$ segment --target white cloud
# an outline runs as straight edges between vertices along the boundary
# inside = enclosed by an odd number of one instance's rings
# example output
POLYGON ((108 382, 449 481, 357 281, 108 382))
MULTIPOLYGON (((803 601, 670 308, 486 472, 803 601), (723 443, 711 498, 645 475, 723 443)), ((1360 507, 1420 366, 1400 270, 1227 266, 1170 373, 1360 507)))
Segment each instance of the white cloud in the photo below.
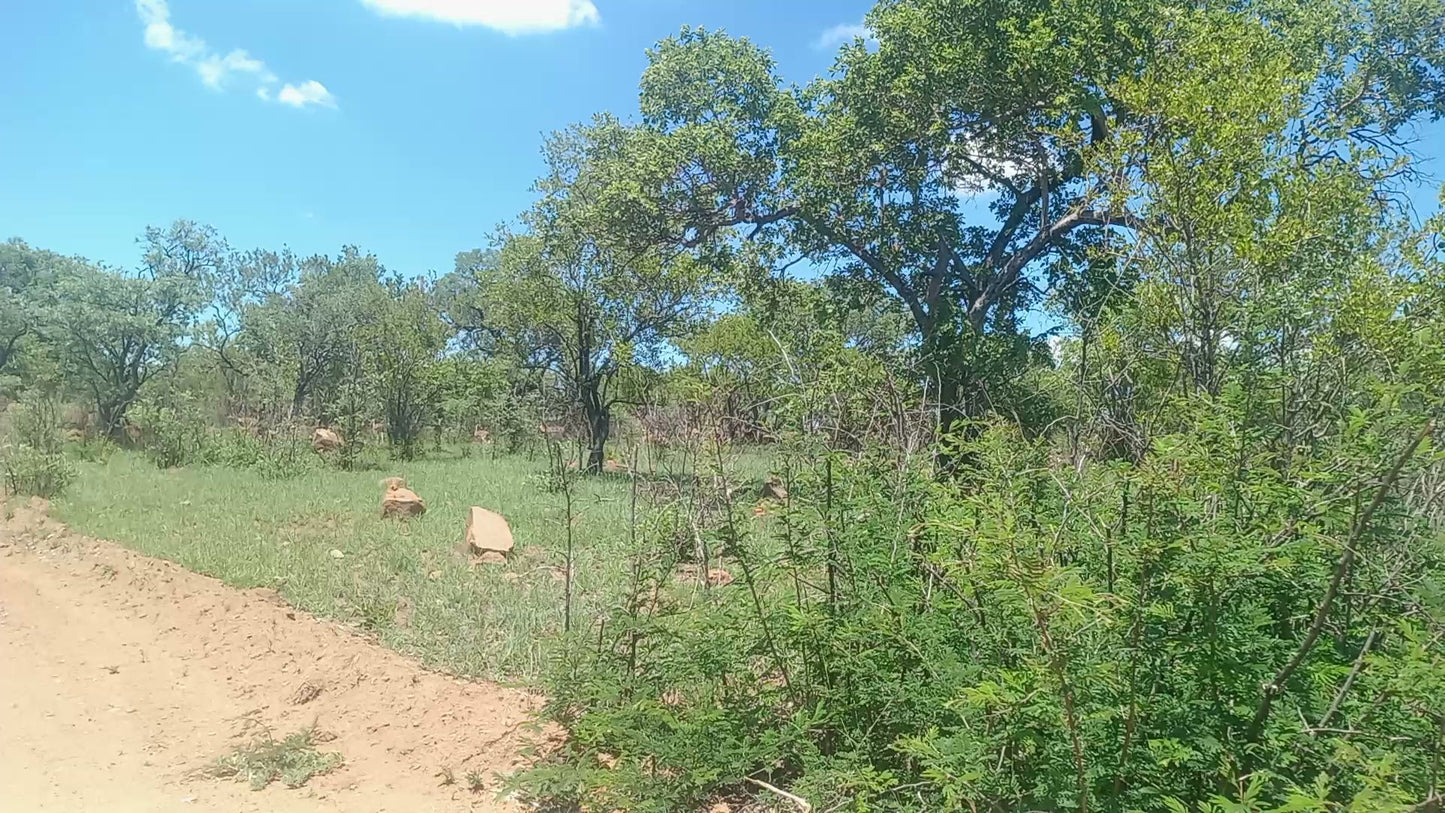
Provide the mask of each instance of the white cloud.
POLYGON ((285 84, 276 97, 280 103, 299 108, 314 104, 329 107, 336 107, 334 97, 324 85, 314 80, 309 80, 298 85, 285 84))
POLYGON ((592 0, 361 0, 366 5, 382 14, 425 18, 461 25, 479 25, 495 29, 511 35, 559 30, 571 27, 599 23, 600 15, 592 0))
POLYGON ((215 90, 223 90, 234 78, 254 83, 256 96, 263 101, 279 101, 295 107, 318 104, 335 108, 334 96, 316 80, 308 80, 297 85, 287 83, 277 94, 271 88, 281 80, 264 63, 244 49, 236 48, 224 54, 211 50, 204 40, 180 30, 172 24, 167 0, 135 0, 135 8, 144 26, 144 42, 147 47, 168 54, 172 60, 192 68, 205 85, 215 90))
POLYGON ((136 0, 136 9, 145 25, 144 36, 145 42, 148 47, 166 52, 179 61, 185 61, 194 58, 206 49, 203 42, 175 29, 169 22, 169 10, 165 0, 136 0))
POLYGON ((859 23, 855 24, 838 24, 824 30, 814 42, 814 47, 819 50, 830 50, 851 42, 857 38, 862 38, 866 41, 874 41, 872 31, 864 24, 859 23))
POLYGON ((196 63, 196 68, 203 82, 214 89, 220 89, 228 76, 234 73, 253 75, 265 85, 277 82, 277 77, 267 69, 263 62, 252 57, 243 49, 235 49, 223 57, 211 53, 196 63))

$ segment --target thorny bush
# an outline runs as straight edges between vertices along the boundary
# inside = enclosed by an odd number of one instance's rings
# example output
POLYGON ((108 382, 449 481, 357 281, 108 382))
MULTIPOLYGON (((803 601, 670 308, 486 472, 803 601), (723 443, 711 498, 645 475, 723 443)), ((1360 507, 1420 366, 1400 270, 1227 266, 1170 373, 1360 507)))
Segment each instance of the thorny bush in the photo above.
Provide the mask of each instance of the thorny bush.
POLYGON ((674 579, 675 546, 639 553, 635 591, 621 607, 582 632, 559 664, 546 713, 569 733, 565 747, 518 779, 536 797, 592 809, 675 810, 770 784, 831 810, 1199 810, 1406 810, 1437 792, 1445 708, 1440 539, 1405 496, 1438 458, 1425 420, 1398 406, 1410 393, 1387 393, 1373 408, 1350 411, 1332 436, 1283 473, 1275 458, 1250 444, 1241 393, 1229 389, 1219 397, 1178 403, 1182 429, 1158 439, 1139 462, 1050 467, 1048 445, 1001 424, 984 427, 964 450, 969 469, 944 482, 926 467, 890 454, 790 456, 785 471, 790 497, 756 526, 739 505, 702 540, 738 578, 730 586, 701 587, 674 579))

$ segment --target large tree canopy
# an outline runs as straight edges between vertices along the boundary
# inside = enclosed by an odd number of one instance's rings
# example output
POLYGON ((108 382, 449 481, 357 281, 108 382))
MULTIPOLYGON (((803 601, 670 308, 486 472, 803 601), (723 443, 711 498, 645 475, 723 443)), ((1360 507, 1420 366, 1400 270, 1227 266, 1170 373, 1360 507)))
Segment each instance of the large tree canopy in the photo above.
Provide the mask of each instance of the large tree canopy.
POLYGON ((1134 240, 1144 226, 1178 234, 1178 225, 1154 217, 1153 200, 1176 191, 1181 173, 1213 173, 1242 198, 1264 206, 1288 205, 1272 195, 1261 162, 1288 154, 1296 159, 1272 170, 1304 178, 1348 170, 1374 183, 1392 171, 1407 121, 1441 109, 1439 10, 1429 4, 1329 3, 1189 4, 1151 0, 1105 3, 1017 0, 885 0, 867 18, 874 38, 843 47, 833 75, 798 90, 783 87, 767 54, 747 41, 692 28, 652 49, 640 87, 644 127, 615 165, 612 211, 636 243, 712 253, 734 250, 741 240, 765 240, 896 297, 912 317, 926 374, 934 381, 944 420, 988 410, 1037 347, 1019 324, 1022 316, 1065 280, 1088 280, 1110 240, 1134 240))
POLYGON ((141 267, 133 274, 124 274, 85 264, 77 264, 57 282, 51 321, 55 346, 71 380, 88 394, 104 432, 123 441, 126 415, 145 384, 176 361, 201 312, 210 301, 213 284, 230 252, 214 230, 179 220, 167 229, 149 228, 141 239, 145 249, 141 267))
POLYGON ((46 306, 57 278, 67 273, 78 261, 47 251, 35 249, 17 238, 0 244, 0 375, 14 366, 21 353, 22 344, 38 338, 46 319, 46 306))

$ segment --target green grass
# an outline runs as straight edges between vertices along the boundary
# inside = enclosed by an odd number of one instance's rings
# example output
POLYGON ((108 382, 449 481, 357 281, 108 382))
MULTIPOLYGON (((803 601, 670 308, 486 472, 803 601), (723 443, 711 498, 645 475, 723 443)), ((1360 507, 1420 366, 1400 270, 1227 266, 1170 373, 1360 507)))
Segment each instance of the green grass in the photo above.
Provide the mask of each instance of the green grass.
POLYGON ((314 729, 304 729, 279 740, 273 739, 267 731, 216 760, 205 772, 208 776, 247 781, 253 790, 261 790, 276 780, 281 780, 287 787, 294 788, 302 786, 312 778, 329 772, 342 764, 343 760, 340 754, 319 751, 316 747, 317 736, 314 729))
MULTIPOLYGON (((138 454, 116 453, 103 462, 84 463, 72 489, 54 505, 58 517, 82 533, 119 542, 139 552, 170 560, 239 588, 274 587, 293 605, 318 615, 348 621, 379 636, 383 644, 418 657, 424 664, 467 676, 531 681, 540 674, 563 623, 564 500, 540 486, 547 465, 543 456, 479 456, 389 464, 383 469, 351 473, 319 468, 293 480, 265 480, 253 471, 211 467, 159 470, 138 454), (516 538, 516 553, 506 565, 472 567, 452 551, 464 533, 467 509, 476 504, 507 516, 516 538), (399 475, 428 502, 428 514, 410 522, 380 520, 381 477, 399 475)), ((627 477, 581 477, 576 488, 574 619, 597 618, 619 595, 628 573, 629 489, 627 477)))

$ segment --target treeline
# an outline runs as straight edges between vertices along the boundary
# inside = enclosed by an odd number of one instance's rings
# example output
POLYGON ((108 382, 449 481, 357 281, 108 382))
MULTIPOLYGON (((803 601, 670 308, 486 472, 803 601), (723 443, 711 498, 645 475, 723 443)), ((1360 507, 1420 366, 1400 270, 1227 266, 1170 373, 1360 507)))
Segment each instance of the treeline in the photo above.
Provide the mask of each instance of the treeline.
POLYGON ((59 398, 74 405, 71 428, 123 444, 140 443, 145 432, 175 433, 190 425, 264 427, 317 421, 348 427, 359 437, 377 421, 398 457, 414 456, 423 431, 430 427, 460 428, 481 422, 507 390, 505 376, 494 366, 455 350, 456 331, 444 321, 435 281, 391 274, 373 257, 347 247, 336 257, 299 258, 287 251, 233 251, 213 229, 180 220, 166 229, 149 228, 140 240, 144 257, 136 270, 114 269, 30 247, 16 239, 0 247, 0 287, 7 295, 4 329, 7 394, 59 398))
POLYGON ((0 245, 0 399, 46 403, 54 426, 62 422, 77 440, 99 440, 153 451, 161 465, 179 465, 202 457, 209 436, 236 430, 258 436, 303 435, 316 425, 332 427, 349 439, 337 463, 357 466, 364 443, 378 439, 399 459, 416 457, 433 437, 438 446, 485 437, 515 451, 550 435, 577 439, 589 469, 600 470, 619 404, 637 440, 665 441, 685 429, 686 414, 718 405, 726 415, 728 436, 766 442, 778 438, 780 364, 814 364, 831 353, 841 365, 903 350, 907 331, 884 310, 861 317, 819 283, 778 282, 765 301, 725 295, 728 272, 670 263, 548 265, 535 234, 499 235, 494 248, 459 253, 455 271, 444 275, 400 275, 353 246, 334 256, 299 257, 287 249, 236 251, 213 228, 182 220, 141 235, 142 261, 136 269, 113 268, 30 246, 17 238, 0 245))

